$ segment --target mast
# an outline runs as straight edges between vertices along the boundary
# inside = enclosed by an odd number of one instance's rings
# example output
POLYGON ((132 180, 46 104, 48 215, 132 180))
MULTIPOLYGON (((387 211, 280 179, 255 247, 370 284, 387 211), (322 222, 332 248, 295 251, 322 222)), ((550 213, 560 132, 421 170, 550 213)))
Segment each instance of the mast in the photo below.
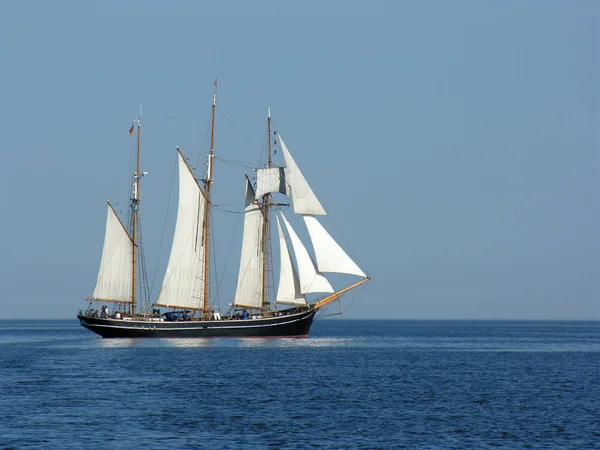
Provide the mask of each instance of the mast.
MULTIPOLYGON (((269 221, 269 210, 270 194, 265 194, 263 197, 264 219, 263 224, 263 250, 263 269, 262 292, 262 312, 266 311, 269 305, 267 298, 267 274, 268 252, 269 221)), ((268 168, 272 168, 272 153, 271 130, 271 123, 270 106, 268 112, 267 129, 268 127, 268 168)))
POLYGON ((133 195, 131 199, 132 217, 132 240, 133 244, 132 251, 133 252, 132 259, 132 314, 135 318, 136 312, 137 276, 137 250, 138 246, 137 239, 137 232, 138 212, 140 199, 139 194, 140 170, 140 146, 141 124, 141 105, 140 107, 140 116, 138 120, 137 135, 137 169, 134 175, 134 188, 133 195))
POLYGON ((203 314, 205 319, 207 319, 209 315, 209 268, 210 246, 210 208, 211 204, 210 193, 213 181, 214 140, 215 134, 215 119, 217 95, 218 81, 216 78, 214 85, 215 89, 213 98, 211 126, 211 143, 210 152, 208 158, 208 169, 207 178, 205 182, 206 199, 205 210, 205 230, 204 241, 205 245, 204 266, 204 295, 203 314))

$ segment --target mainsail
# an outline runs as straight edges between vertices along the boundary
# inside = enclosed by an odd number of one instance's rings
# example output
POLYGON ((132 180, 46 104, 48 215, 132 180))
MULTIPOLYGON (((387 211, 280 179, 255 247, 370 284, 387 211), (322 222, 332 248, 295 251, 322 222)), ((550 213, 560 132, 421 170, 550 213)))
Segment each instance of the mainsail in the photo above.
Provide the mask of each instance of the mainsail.
POLYGON ((263 237, 262 232, 264 219, 263 214, 257 202, 255 202, 255 195, 249 180, 246 181, 246 194, 243 238, 239 272, 236 292, 235 296, 234 305, 255 308, 260 308, 262 304, 263 294, 263 256, 262 252, 263 244, 263 237))
POLYGON ((133 248, 133 243, 128 233, 124 227, 110 203, 108 202, 108 208, 104 244, 102 254, 100 267, 96 284, 93 295, 89 300, 105 300, 119 302, 132 302, 132 292, 133 274, 132 270, 133 248))
POLYGON ((205 199, 204 194, 182 154, 178 151, 179 171, 179 199, 176 226, 170 257, 162 286, 155 304, 159 306, 200 309, 204 301, 203 279, 204 271, 204 249, 205 199))

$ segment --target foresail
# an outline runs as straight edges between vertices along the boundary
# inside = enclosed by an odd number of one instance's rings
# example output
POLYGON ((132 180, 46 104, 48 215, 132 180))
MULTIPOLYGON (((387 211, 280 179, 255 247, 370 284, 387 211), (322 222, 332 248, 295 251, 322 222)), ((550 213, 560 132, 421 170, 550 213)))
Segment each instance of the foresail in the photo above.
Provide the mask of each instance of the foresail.
POLYGON ((291 240, 295 255, 298 267, 300 286, 300 290, 302 294, 313 293, 333 293, 334 289, 326 278, 317 272, 313 261, 305 247, 285 217, 281 215, 291 240))
POLYGON ((177 217, 174 237, 170 257, 162 286, 157 299, 156 305, 169 307, 192 308, 200 308, 204 301, 203 279, 204 273, 204 238, 205 196, 182 154, 178 151, 179 171, 179 197, 177 217))
POLYGON ((292 305, 306 305, 306 299, 302 294, 297 273, 292 261, 278 216, 275 216, 277 220, 277 224, 279 236, 280 252, 280 273, 279 282, 276 299, 276 303, 292 305))
POLYGON ((122 224, 112 206, 108 202, 108 208, 105 235, 100 267, 96 284, 92 298, 100 300, 114 300, 124 302, 132 302, 133 264, 133 243, 129 235, 122 224))
POLYGON ((303 216, 313 245, 318 269, 321 272, 330 272, 350 274, 363 277, 367 276, 358 266, 344 251, 322 226, 315 217, 309 216, 303 216))
POLYGON ((247 180, 246 187, 246 196, 243 238, 239 272, 235 297, 234 305, 255 308, 261 308, 263 299, 263 224, 264 220, 262 211, 254 199, 255 195, 249 180, 247 180))
POLYGON ((291 191, 293 200, 294 210, 295 214, 323 215, 327 214, 307 182, 284 143, 279 134, 279 142, 285 159, 287 176, 291 187, 291 191))
POLYGON ((269 168, 262 168, 256 169, 257 179, 257 186, 255 194, 255 199, 259 199, 264 195, 270 193, 281 193, 290 196, 290 192, 289 183, 286 176, 285 168, 281 167, 271 167, 269 168))

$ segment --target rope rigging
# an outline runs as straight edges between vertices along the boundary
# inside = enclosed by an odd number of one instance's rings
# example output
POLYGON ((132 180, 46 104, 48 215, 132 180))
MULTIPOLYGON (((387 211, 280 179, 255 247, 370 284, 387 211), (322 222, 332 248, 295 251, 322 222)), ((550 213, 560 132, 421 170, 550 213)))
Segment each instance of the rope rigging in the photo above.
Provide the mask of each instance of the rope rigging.
POLYGON ((145 121, 144 124, 147 127, 156 128, 163 123, 180 117, 189 115, 208 108, 208 105, 203 107, 196 107, 183 112, 172 115, 161 119, 150 121, 145 121))
POLYGON ((219 160, 223 162, 247 168, 254 170, 256 165, 230 159, 221 157, 215 155, 213 159, 219 160))
MULTIPOLYGON (((330 317, 338 315, 343 315, 344 312, 342 311, 341 302, 340 298, 338 297, 337 301, 340 306, 340 312, 331 313, 329 314, 324 314, 328 309, 329 305, 318 311, 316 317, 330 317)), ((361 293, 364 288, 365 288, 366 284, 360 285, 360 289, 354 291, 354 294, 351 300, 346 304, 345 309, 348 310, 353 304, 356 299, 361 293)))

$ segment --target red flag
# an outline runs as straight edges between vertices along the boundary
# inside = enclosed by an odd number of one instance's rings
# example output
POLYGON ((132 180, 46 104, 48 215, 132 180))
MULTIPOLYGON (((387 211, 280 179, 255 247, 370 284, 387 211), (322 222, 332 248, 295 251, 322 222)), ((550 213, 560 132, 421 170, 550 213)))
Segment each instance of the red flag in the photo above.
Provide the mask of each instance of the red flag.
POLYGON ((129 130, 129 134, 132 135, 134 134, 134 125, 132 124, 131 128, 129 130))

